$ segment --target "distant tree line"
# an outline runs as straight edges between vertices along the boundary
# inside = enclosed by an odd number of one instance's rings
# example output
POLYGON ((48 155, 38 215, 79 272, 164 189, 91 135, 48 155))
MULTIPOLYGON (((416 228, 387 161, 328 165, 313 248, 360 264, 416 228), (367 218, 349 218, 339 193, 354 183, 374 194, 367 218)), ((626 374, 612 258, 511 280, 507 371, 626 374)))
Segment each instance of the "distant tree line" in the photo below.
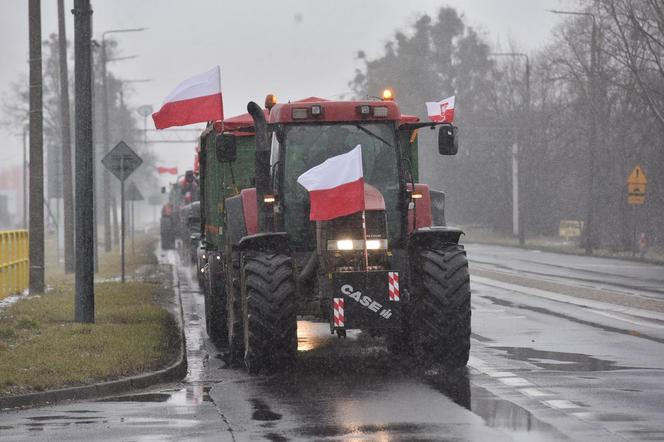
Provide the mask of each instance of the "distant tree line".
POLYGON ((524 57, 497 57, 494 53, 521 52, 518 47, 492 48, 453 8, 442 7, 435 18, 423 14, 407 32, 398 31, 379 57, 370 60, 362 51, 358 54, 361 64, 350 84, 358 97, 375 96, 384 86, 394 86, 402 111, 426 118, 425 102, 457 95, 457 124, 460 128, 461 149, 457 157, 438 157, 433 132, 420 131, 421 180, 446 191, 448 199, 448 219, 455 224, 485 226, 503 233, 511 233, 512 213, 512 145, 518 143, 526 235, 557 236, 560 219, 585 221, 591 208, 595 237, 583 238, 594 246, 618 251, 632 248, 634 215, 638 216, 638 230, 646 232, 652 244, 664 244, 664 44, 664 4, 659 0, 581 0, 582 15, 569 15, 553 33, 551 44, 529 56, 531 66, 529 107, 524 57), (627 205, 626 176, 637 163, 643 167, 649 181, 645 205, 636 207, 627 205))

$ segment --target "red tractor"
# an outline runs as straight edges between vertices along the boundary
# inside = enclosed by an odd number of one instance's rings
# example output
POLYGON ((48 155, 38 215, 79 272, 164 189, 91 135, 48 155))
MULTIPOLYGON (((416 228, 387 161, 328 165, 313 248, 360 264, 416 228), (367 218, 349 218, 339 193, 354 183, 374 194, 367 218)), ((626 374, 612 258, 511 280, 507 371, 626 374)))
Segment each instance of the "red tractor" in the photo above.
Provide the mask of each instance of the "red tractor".
MULTIPOLYGON (((455 155, 458 148, 454 125, 419 121, 417 117, 402 115, 395 101, 330 101, 314 98, 280 105, 266 99, 266 111, 252 101, 247 107, 254 124, 242 130, 255 134, 254 188, 245 188, 237 195, 225 199, 222 231, 224 238, 223 263, 225 316, 210 320, 223 322, 231 353, 242 357, 250 372, 274 370, 292 363, 297 355, 297 315, 315 315, 329 321, 331 332, 343 337, 348 329, 361 329, 373 335, 384 336, 391 352, 410 355, 423 364, 441 364, 448 367, 465 367, 469 357, 471 325, 469 274, 465 250, 459 243, 461 230, 444 225, 444 194, 417 182, 417 129, 439 126, 438 148, 441 155, 455 155), (329 158, 347 152, 357 145, 362 146, 366 210, 326 221, 310 221, 310 194, 296 181, 300 175, 329 158)), ((232 133, 219 133, 216 145, 217 157, 233 162, 236 145, 232 133)))

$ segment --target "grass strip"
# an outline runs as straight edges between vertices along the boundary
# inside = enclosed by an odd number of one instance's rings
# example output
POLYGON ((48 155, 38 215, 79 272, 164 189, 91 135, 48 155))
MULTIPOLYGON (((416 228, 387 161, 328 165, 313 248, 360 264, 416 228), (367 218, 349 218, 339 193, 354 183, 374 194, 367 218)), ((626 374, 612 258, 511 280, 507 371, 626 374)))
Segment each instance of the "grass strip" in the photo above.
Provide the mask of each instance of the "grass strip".
POLYGON ((115 249, 108 253, 100 253, 100 272, 96 276, 101 282, 95 283, 95 324, 81 324, 74 322, 74 290, 73 275, 66 275, 56 266, 51 267, 48 284, 52 289, 41 295, 30 296, 0 311, 0 397, 112 380, 163 368, 174 361, 179 353, 179 328, 172 316, 163 306, 169 303, 171 295, 160 282, 153 251, 156 238, 150 235, 143 235, 137 238, 135 253, 127 255, 128 283, 119 284, 119 251, 115 249), (141 275, 135 272, 143 268, 141 275))
POLYGON ((157 304, 164 290, 157 284, 130 282, 121 287, 119 283, 103 283, 96 286, 97 315, 95 324, 81 324, 73 322, 74 301, 71 287, 60 287, 45 295, 28 298, 0 312, 0 395, 5 396, 116 379, 164 367, 176 358, 179 348, 178 327, 171 315, 157 304))

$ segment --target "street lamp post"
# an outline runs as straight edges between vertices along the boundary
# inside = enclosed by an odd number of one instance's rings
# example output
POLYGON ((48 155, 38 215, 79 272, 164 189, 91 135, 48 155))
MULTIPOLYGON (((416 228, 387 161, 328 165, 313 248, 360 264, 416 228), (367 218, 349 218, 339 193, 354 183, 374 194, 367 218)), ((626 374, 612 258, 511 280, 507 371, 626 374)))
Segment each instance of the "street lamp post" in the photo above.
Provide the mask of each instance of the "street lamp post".
MULTIPOLYGON (((125 59, 134 57, 120 57, 109 60, 106 48, 106 36, 110 34, 120 33, 139 32, 143 31, 147 28, 130 28, 128 29, 119 29, 109 30, 102 33, 101 44, 101 55, 102 97, 102 138, 104 154, 110 147, 110 128, 108 98, 107 62, 125 59)), ((103 170, 103 193, 104 243, 105 251, 110 251, 112 247, 110 209, 111 205, 110 190, 111 185, 109 171, 103 170)))
MULTIPOLYGON (((525 244, 525 229, 526 208, 522 191, 524 178, 519 175, 519 160, 525 160, 525 150, 522 141, 517 141, 513 148, 512 156, 513 178, 513 233, 518 236, 520 246, 525 244)), ((522 140, 525 133, 527 142, 531 142, 529 136, 530 130, 531 83, 530 76, 531 69, 528 55, 524 53, 513 52, 508 52, 504 53, 491 53, 490 56, 522 58, 525 59, 525 79, 526 89, 524 101, 524 114, 521 118, 521 133, 519 138, 522 140)))
POLYGON ((548 12, 561 15, 585 16, 592 18, 591 45, 590 51, 589 82, 590 115, 589 128, 588 153, 588 161, 589 183, 586 218, 584 227, 585 235, 585 253, 590 256, 596 243, 595 209, 596 199, 596 159, 597 137, 597 66, 598 62, 597 39, 597 25, 595 15, 589 12, 548 10, 548 12))
POLYGON ((143 133, 144 137, 143 142, 145 149, 147 146, 147 119, 153 112, 153 107, 149 105, 144 105, 137 108, 137 112, 143 119, 144 124, 143 133))

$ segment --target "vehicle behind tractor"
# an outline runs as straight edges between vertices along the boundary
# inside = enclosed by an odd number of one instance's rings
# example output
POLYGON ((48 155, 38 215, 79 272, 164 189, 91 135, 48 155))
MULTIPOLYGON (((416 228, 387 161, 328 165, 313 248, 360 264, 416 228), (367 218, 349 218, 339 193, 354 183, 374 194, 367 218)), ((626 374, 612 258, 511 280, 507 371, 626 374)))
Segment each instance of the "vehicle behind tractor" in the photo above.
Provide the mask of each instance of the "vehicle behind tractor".
MULTIPOLYGON (((268 98, 265 111, 253 102, 247 105, 251 120, 247 126, 209 127, 202 140, 209 162, 212 143, 217 161, 227 169, 220 186, 224 195, 218 234, 214 243, 214 259, 208 255, 210 291, 206 298, 210 328, 216 341, 228 345, 232 355, 241 356, 250 371, 272 370, 292 364, 297 354, 297 315, 314 315, 329 321, 331 332, 344 337, 347 330, 358 329, 385 337, 391 352, 410 355, 424 363, 460 367, 467 363, 470 344, 470 296, 468 267, 464 249, 458 242, 462 231, 445 226, 444 194, 418 182, 418 129, 439 126, 439 152, 444 155, 457 154, 456 128, 449 124, 419 122, 417 117, 402 115, 395 101, 330 101, 312 98, 298 102, 279 104, 268 98), (310 221, 311 199, 308 191, 297 182, 298 177, 330 158, 347 153, 361 145, 364 201, 363 211, 324 220, 310 221), (249 138, 255 146, 244 151, 254 158, 240 158, 240 147, 249 138), (227 176, 234 176, 230 188, 227 176), (253 181, 255 187, 244 186, 253 181)), ((203 219, 209 214, 205 192, 212 186, 203 184, 203 219)), ((205 227, 205 241, 216 230, 205 227)), ((343 188, 336 198, 343 201, 343 188)))
MULTIPOLYGON (((192 235, 197 235, 199 224, 199 210, 198 206, 199 192, 199 184, 194 172, 190 170, 185 173, 185 175, 179 177, 171 187, 168 193, 168 201, 162 207, 160 223, 161 245, 163 250, 175 249, 176 245, 176 240, 181 240, 185 254, 188 258, 190 248, 190 244, 193 240, 192 235)), ((162 187, 162 193, 167 193, 166 187, 162 187)))

